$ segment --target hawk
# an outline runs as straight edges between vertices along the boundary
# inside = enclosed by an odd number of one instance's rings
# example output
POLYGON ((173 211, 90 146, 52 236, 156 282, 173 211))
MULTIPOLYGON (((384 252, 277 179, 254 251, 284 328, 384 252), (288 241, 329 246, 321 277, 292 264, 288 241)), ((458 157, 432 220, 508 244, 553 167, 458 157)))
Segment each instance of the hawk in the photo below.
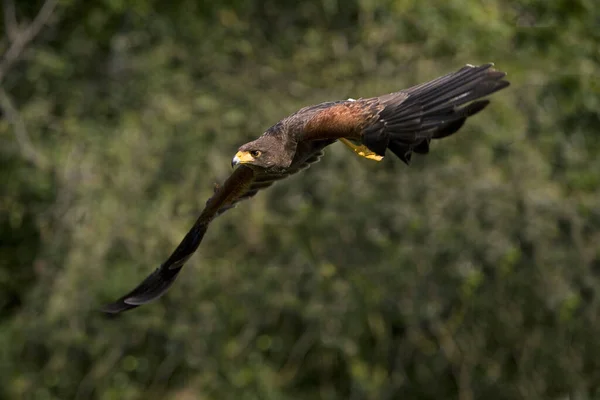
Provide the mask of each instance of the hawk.
POLYGON ((360 156, 377 161, 382 160, 388 150, 408 165, 413 154, 428 154, 431 140, 444 138, 458 131, 469 117, 481 111, 489 104, 489 100, 482 98, 509 86, 505 73, 494 69, 493 63, 479 66, 467 65, 457 71, 428 82, 407 89, 373 98, 327 102, 303 108, 282 120, 267 130, 257 139, 241 146, 231 161, 234 171, 222 185, 215 187, 215 191, 191 229, 168 259, 133 290, 116 301, 103 307, 104 312, 114 314, 134 308, 158 298, 171 286, 187 260, 196 251, 213 219, 236 205, 240 201, 253 197, 257 192, 270 186, 275 182, 307 168, 322 157, 324 148, 337 141, 342 142, 360 156))

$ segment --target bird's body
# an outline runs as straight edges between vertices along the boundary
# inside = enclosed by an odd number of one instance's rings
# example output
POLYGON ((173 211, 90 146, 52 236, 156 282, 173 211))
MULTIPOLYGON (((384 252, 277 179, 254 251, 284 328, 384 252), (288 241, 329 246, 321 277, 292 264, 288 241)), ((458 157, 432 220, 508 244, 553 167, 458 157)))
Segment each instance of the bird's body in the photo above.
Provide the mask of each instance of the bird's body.
POLYGON ((240 147, 232 162, 236 168, 222 186, 217 187, 194 225, 170 257, 135 289, 115 302, 104 307, 105 312, 118 313, 138 306, 159 297, 170 287, 185 262, 197 249, 211 221, 216 217, 236 205, 239 201, 253 197, 257 192, 270 186, 275 182, 309 167, 321 158, 324 148, 339 140, 360 156, 379 161, 385 156, 388 150, 409 165, 413 153, 428 154, 431 140, 447 137, 459 130, 467 118, 484 109, 490 101, 480 99, 510 85, 504 78, 505 73, 494 70, 491 63, 477 67, 468 65, 457 71, 434 80, 408 89, 373 98, 328 102, 303 108, 269 128, 259 138, 240 147))

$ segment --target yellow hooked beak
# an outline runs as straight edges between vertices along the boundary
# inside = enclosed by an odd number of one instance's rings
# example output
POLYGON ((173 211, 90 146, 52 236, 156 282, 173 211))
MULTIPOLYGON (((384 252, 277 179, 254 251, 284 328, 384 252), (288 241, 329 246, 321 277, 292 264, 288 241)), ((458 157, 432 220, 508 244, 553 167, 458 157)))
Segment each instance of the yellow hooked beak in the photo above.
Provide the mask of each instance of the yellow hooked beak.
POLYGON ((239 151, 238 151, 232 160, 231 164, 233 168, 234 167, 239 164, 247 163, 251 162, 255 160, 251 155, 249 152, 239 151))

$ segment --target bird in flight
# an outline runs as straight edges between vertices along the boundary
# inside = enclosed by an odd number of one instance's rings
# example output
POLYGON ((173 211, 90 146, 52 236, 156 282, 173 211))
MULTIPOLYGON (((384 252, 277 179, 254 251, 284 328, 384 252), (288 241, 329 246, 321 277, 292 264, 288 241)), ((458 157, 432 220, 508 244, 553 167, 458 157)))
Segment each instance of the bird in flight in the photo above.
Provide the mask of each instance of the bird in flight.
POLYGON ((114 302, 103 307, 103 312, 115 314, 134 308, 156 299, 166 292, 173 283, 187 260, 196 251, 213 219, 233 207, 242 200, 251 198, 259 191, 270 186, 275 182, 309 167, 322 157, 324 148, 337 141, 342 142, 359 156, 380 162, 388 150, 408 165, 413 153, 428 154, 431 140, 447 137, 458 131, 467 119, 484 109, 489 103, 484 97, 509 86, 505 73, 494 69, 492 63, 479 66, 467 65, 455 72, 407 89, 373 98, 327 102, 303 108, 272 126, 257 139, 241 146, 231 161, 234 171, 222 185, 215 187, 215 191, 191 229, 166 261, 130 292, 114 302))

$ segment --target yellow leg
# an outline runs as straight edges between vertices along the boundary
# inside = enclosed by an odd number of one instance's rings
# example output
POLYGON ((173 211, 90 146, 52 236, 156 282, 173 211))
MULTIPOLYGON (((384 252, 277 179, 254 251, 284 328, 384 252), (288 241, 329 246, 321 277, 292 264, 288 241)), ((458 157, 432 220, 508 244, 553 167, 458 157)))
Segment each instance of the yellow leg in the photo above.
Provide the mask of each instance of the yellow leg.
POLYGON ((362 157, 373 160, 378 161, 382 161, 383 157, 373 152, 364 145, 357 145, 348 140, 344 138, 341 138, 340 141, 351 149, 357 154, 362 157))

